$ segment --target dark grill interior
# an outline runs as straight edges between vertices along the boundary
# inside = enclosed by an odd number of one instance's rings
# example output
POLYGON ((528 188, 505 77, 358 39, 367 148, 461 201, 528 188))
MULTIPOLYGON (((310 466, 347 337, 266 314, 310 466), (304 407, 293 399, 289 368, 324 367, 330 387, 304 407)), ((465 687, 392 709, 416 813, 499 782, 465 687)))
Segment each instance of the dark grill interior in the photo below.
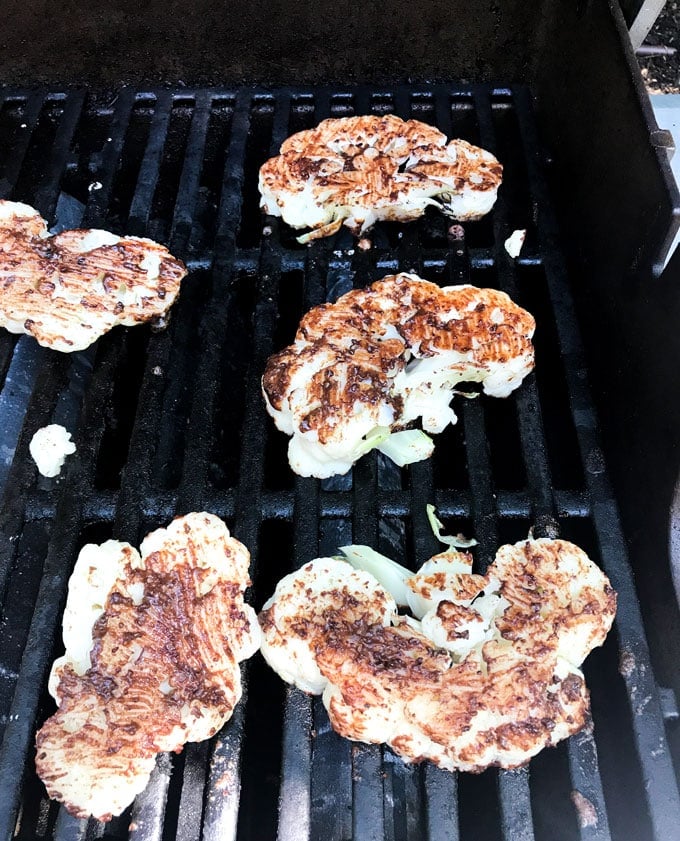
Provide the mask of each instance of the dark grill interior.
POLYGON ((116 329, 87 352, 66 356, 40 348, 30 339, 0 334, 0 448, 17 456, 0 467, 6 485, 1 520, 0 722, 5 733, 0 760, 0 834, 9 839, 58 838, 212 839, 366 841, 528 839, 670 839, 680 825, 680 806, 664 723, 614 501, 605 470, 573 303, 546 179, 548 159, 537 138, 528 89, 445 85, 421 88, 136 92, 124 88, 108 102, 79 93, 6 92, 0 108, 0 189, 2 196, 31 203, 56 224, 94 226, 159 238, 191 268, 166 331, 116 329), (178 513, 205 509, 220 515, 252 552, 253 602, 258 608, 284 573, 349 541, 368 543, 414 567, 439 549, 426 520, 425 503, 434 502, 451 529, 476 535, 480 569, 492 559, 498 544, 534 534, 574 539, 604 568, 620 596, 615 633, 585 663, 596 728, 539 755, 526 770, 455 776, 429 765, 410 767, 379 747, 350 744, 331 732, 322 704, 284 686, 257 655, 245 669, 248 689, 232 720, 216 739, 160 760, 149 788, 124 815, 105 826, 73 819, 46 797, 33 771, 33 732, 54 707, 46 692, 46 672, 61 648, 59 629, 68 578, 81 545, 113 537, 134 542, 178 513), (258 384, 268 354, 291 341, 299 318, 308 307, 398 270, 413 270, 440 284, 467 282, 504 289, 537 316, 537 370, 509 400, 456 398, 459 424, 437 437, 434 459, 402 471, 373 452, 348 476, 320 482, 295 477, 286 465, 286 439, 266 416, 258 384), (410 225, 377 226, 371 251, 361 252, 346 230, 307 249, 296 245, 292 231, 258 211, 257 168, 288 134, 330 116, 388 112, 418 118, 494 151, 505 166, 504 186, 493 214, 456 232, 438 213, 410 225), (78 449, 57 482, 39 478, 27 450, 33 431, 54 420, 75 431, 78 449), (513 228, 529 231, 521 257, 513 264, 502 245, 513 228))

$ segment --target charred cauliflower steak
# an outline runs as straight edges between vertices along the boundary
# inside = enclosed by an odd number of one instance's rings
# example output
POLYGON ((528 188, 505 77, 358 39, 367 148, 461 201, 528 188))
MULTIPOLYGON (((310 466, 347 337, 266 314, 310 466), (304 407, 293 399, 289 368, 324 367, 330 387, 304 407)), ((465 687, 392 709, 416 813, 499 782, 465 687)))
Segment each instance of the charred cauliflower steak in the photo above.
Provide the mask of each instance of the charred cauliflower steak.
POLYGON ((249 552, 231 536, 223 522, 209 513, 192 513, 174 520, 170 526, 147 535, 139 553, 129 544, 113 541, 82 548, 71 579, 62 626, 66 653, 53 664, 48 687, 59 708, 36 735, 36 768, 51 797, 63 802, 72 815, 106 820, 121 813, 146 786, 159 751, 180 751, 185 742, 207 740, 226 723, 241 695, 240 663, 259 648, 260 632, 254 611, 242 599, 248 584, 249 552))
POLYGON ((386 277, 363 290, 352 290, 333 303, 317 306, 302 318, 293 344, 268 359, 262 382, 266 406, 280 431, 292 436, 288 450, 290 466, 297 474, 322 478, 346 472, 359 457, 375 446, 401 465, 430 456, 433 442, 422 434, 418 449, 412 452, 402 446, 402 439, 410 440, 405 428, 420 419, 425 432, 440 432, 457 418, 449 405, 458 382, 480 382, 488 395, 506 397, 534 367, 532 339, 535 326, 534 318, 502 292, 470 286, 440 287, 409 273, 386 277))
POLYGON ((355 570, 343 561, 321 558, 283 579, 259 616, 263 634, 262 654, 283 680, 322 697, 334 730, 352 740, 387 744, 408 763, 429 759, 444 769, 479 772, 492 765, 508 768, 519 767, 544 748, 574 734, 589 721, 589 697, 580 665, 591 649, 602 644, 615 616, 616 596, 603 572, 576 545, 560 540, 529 540, 501 547, 485 576, 471 574, 472 560, 467 553, 451 551, 438 555, 405 579, 412 616, 399 615, 392 597, 369 572, 355 570))
POLYGON ((462 221, 479 219, 492 209, 502 177, 502 166, 491 153, 462 140, 447 141, 446 136, 431 126, 415 120, 404 121, 393 115, 326 119, 313 129, 302 131, 288 138, 281 147, 279 155, 267 161, 260 169, 259 183, 261 206, 267 214, 279 216, 295 229, 312 228, 297 240, 302 243, 333 234, 344 224, 358 237, 380 220, 408 221, 421 217, 429 205, 436 207, 453 219, 462 221))
POLYGON ((117 236, 104 230, 70 230, 54 235, 48 235, 46 222, 36 210, 24 204, 0 200, 0 325, 11 332, 31 335, 42 345, 63 352, 82 351, 117 324, 132 326, 160 317, 169 309, 177 296, 187 269, 162 246, 149 239, 117 236))

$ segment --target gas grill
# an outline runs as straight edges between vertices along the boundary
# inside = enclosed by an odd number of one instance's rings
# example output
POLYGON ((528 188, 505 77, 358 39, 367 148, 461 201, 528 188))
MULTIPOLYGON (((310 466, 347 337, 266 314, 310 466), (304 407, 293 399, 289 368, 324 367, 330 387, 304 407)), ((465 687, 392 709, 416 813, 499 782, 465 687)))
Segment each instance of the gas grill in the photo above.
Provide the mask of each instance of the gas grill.
MULTIPOLYGON (((644 247, 623 241, 613 258, 590 250, 607 223, 573 241, 574 217, 563 213, 564 168, 555 167, 543 142, 529 84, 433 83, 276 87, 97 89, 5 89, 0 104, 0 195, 34 205, 56 227, 96 227, 158 239, 190 268, 166 329, 116 329, 87 351, 66 356, 41 348, 30 338, 0 334, 0 434, 2 496, 0 555, 0 837, 24 839, 197 839, 367 841, 670 840, 680 828, 680 802, 672 752, 677 715, 672 688, 657 685, 590 387, 574 292, 585 295, 572 276, 580 255, 651 274, 659 268, 668 226, 668 191, 656 189, 657 215, 646 222, 643 208, 621 209, 623 236, 644 225, 644 247), (244 696, 229 723, 214 739, 159 758, 149 787, 126 812, 106 825, 74 819, 46 796, 33 768, 34 731, 55 708, 45 689, 49 666, 61 651, 60 622, 70 573, 81 545, 113 537, 135 543, 179 513, 206 510, 221 516, 252 553, 252 601, 258 609, 285 573, 348 542, 366 543, 414 568, 439 549, 425 515, 430 501, 451 529, 476 536, 475 564, 483 571, 500 545, 528 534, 574 540, 604 569, 620 597, 615 628, 583 666, 592 697, 593 727, 538 755, 526 769, 455 775, 430 765, 407 766, 387 749, 344 741, 332 731, 320 701, 284 685, 257 654, 244 668, 244 696), (310 307, 397 271, 414 271, 430 281, 500 287, 536 316, 536 370, 508 400, 455 398, 460 422, 437 437, 434 458, 401 470, 374 451, 345 476, 322 481, 295 477, 286 464, 287 441, 266 415, 258 384, 268 355, 291 341, 299 319, 310 307), (420 119, 492 151, 504 163, 504 180, 494 212, 479 222, 456 227, 435 212, 412 224, 377 225, 367 252, 344 230, 305 249, 288 227, 258 211, 257 169, 288 135, 331 116, 373 113, 420 119), (34 431, 52 421, 73 430, 77 448, 58 481, 39 479, 27 448, 34 431), (502 242, 516 227, 529 230, 522 254, 513 262, 502 242)), ((658 148, 640 166, 660 185, 658 148)), ((576 178, 573 189, 577 206, 585 186, 576 178)), ((607 186, 594 185, 596 206, 607 186)), ((562 115, 547 120, 560 129, 562 115)))

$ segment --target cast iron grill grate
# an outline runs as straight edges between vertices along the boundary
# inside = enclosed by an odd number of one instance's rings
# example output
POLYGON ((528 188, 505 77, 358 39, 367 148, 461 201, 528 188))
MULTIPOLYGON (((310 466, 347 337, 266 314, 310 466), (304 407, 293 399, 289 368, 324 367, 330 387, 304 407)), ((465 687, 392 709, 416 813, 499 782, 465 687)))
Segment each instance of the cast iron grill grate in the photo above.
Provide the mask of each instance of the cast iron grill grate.
POLYGON ((527 90, 471 86, 366 90, 121 91, 107 103, 81 93, 6 92, 0 105, 0 191, 3 197, 29 202, 56 224, 96 226, 160 238, 191 270, 166 332, 117 329, 88 351, 68 357, 42 349, 28 339, 0 334, 0 444, 16 457, 0 467, 6 486, 1 517, 0 578, 2 634, 0 638, 0 829, 3 838, 242 839, 400 841, 407 839, 668 839, 680 823, 680 803, 630 569, 602 458, 579 334, 527 90), (351 744, 332 733, 321 703, 282 685, 257 656, 245 669, 247 691, 232 720, 212 742, 190 746, 178 757, 161 756, 149 788, 124 815, 105 826, 73 819, 46 798, 32 767, 34 729, 54 708, 44 689, 49 665, 59 650, 59 628, 67 580, 81 544, 114 536, 134 543, 177 513, 205 509, 222 516, 253 554, 253 602, 259 606, 285 572, 348 541, 366 542, 415 566, 437 549, 425 517, 425 502, 433 502, 453 528, 476 534, 478 564, 487 565, 499 544, 535 533, 574 539, 606 569, 620 597, 615 633, 586 663, 596 728, 539 755, 526 770, 454 776, 428 765, 411 768, 378 747, 351 744), (266 356, 291 340, 300 315, 311 306, 397 270, 412 270, 440 283, 465 282, 502 288, 537 315, 537 369, 510 400, 461 401, 459 424, 438 437, 434 459, 401 471, 372 453, 349 476, 322 482, 294 477, 285 463, 286 440, 266 417, 258 387, 266 356), (286 227, 259 215, 256 170, 288 134, 330 116, 390 112, 422 119, 495 152, 505 165, 504 186, 493 214, 457 234, 435 213, 412 225, 378 226, 369 252, 357 250, 347 231, 303 249, 286 227), (53 420, 76 430, 78 450, 57 483, 38 479, 26 447, 34 430, 53 420), (523 254, 514 264, 502 244, 515 227, 529 229, 523 254))

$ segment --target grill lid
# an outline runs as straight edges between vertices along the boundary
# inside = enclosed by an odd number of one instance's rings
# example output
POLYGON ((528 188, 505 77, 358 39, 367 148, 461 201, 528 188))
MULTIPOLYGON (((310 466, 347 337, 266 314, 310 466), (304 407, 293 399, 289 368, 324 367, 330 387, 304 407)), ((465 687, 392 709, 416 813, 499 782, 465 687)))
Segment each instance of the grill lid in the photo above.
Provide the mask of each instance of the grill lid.
POLYGON ((7 461, 0 555, 2 634, 0 641, 0 712, 4 735, 0 757, 0 836, 24 838, 117 838, 362 839, 668 839, 680 823, 680 802, 630 569, 601 452, 574 309, 526 88, 436 86, 421 88, 137 92, 123 88, 110 103, 87 99, 82 93, 6 92, 0 110, 2 196, 26 201, 63 226, 96 225, 164 241, 191 268, 167 331, 116 330, 87 352, 66 356, 41 349, 26 337, 0 336, 2 444, 17 456, 7 461), (437 549, 425 515, 428 501, 459 530, 476 535, 479 568, 490 562, 499 544, 534 534, 573 539, 603 566, 620 597, 615 632, 585 663, 595 727, 537 756, 526 770, 455 776, 428 765, 412 768, 379 747, 350 744, 332 732, 321 703, 283 685, 257 655, 245 669, 248 690, 231 721, 212 742, 188 746, 181 756, 161 756, 149 787, 128 812, 105 827, 73 819, 47 798, 32 769, 35 728, 54 708, 44 689, 48 668, 59 647, 59 627, 68 578, 81 544, 113 536, 133 543, 177 513, 205 509, 221 516, 252 552, 256 607, 289 569, 349 542, 366 543, 415 567, 437 549), (258 381, 269 353, 290 342, 301 314, 317 303, 401 269, 444 284, 467 282, 504 289, 537 317, 537 369, 510 399, 462 401, 459 424, 437 437, 434 459, 400 470, 375 452, 358 463, 351 475, 318 482, 293 476, 286 463, 286 440, 266 417, 258 381), (463 231, 435 213, 411 225, 377 226, 371 251, 360 252, 347 231, 307 249, 296 245, 293 231, 259 213, 256 171, 287 135, 329 116, 389 112, 424 120, 492 151, 505 165, 504 183, 494 213, 463 231), (57 482, 38 479, 27 449, 33 431, 52 421, 76 431, 77 450, 57 482), (528 228, 526 247, 514 263, 502 244, 514 228, 528 228))

